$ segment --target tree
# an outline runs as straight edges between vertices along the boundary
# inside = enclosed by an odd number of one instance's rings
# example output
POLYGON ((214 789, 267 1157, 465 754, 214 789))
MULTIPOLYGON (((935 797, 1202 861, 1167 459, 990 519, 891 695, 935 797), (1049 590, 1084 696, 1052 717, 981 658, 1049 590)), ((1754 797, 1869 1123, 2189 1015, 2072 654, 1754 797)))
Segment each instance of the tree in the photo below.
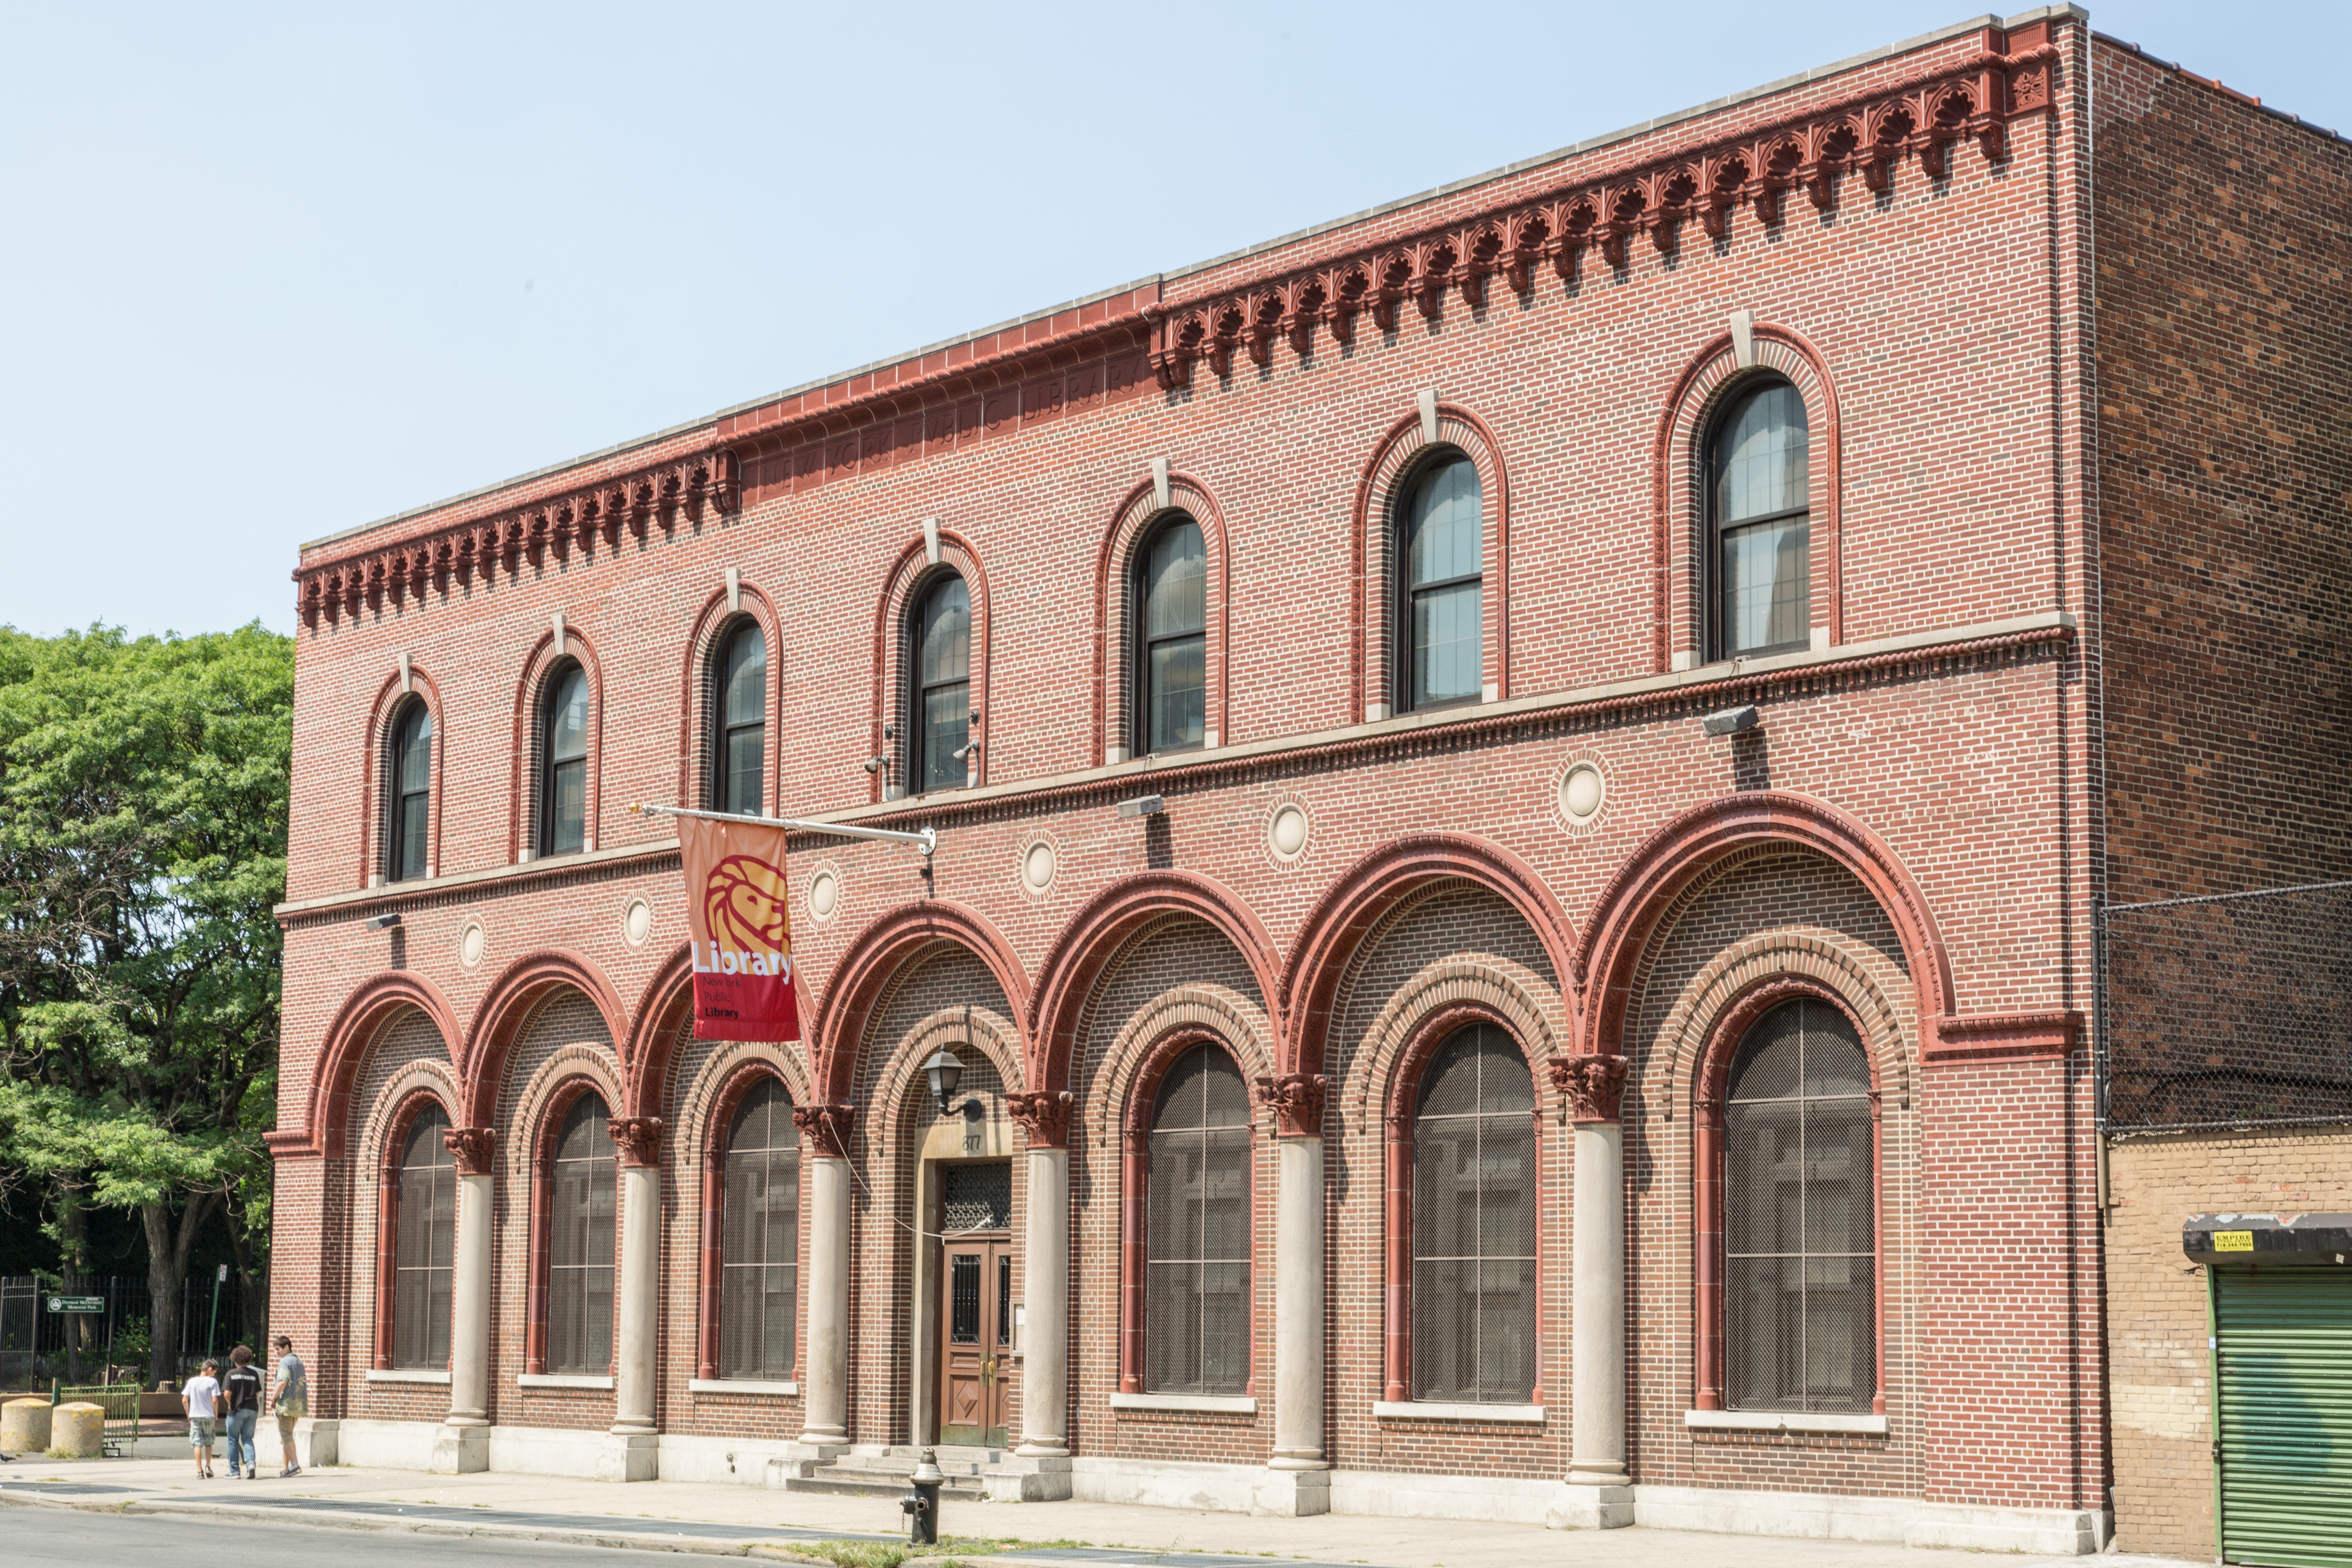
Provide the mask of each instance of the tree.
POLYGON ((136 1208, 148 1238, 154 1378, 174 1373, 188 1249, 213 1210, 226 1204, 240 1268, 259 1294, 268 1167, 259 1134, 271 1121, 279 1024, 280 932, 272 912, 285 888, 293 665, 291 642, 256 625, 226 634, 131 639, 104 627, 47 640, 0 627, 0 1136, 11 1163, 47 1180, 61 1239, 73 1234, 72 1207, 82 1201, 136 1208))

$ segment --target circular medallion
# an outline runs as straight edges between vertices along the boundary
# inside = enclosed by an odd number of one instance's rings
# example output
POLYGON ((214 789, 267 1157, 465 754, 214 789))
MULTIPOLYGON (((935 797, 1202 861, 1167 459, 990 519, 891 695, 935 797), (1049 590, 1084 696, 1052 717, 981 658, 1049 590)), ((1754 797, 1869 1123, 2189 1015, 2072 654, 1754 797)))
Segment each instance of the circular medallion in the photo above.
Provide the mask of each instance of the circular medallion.
POLYGON ((1043 892, 1052 885, 1056 870, 1056 857, 1053 846, 1047 842, 1040 841, 1031 845, 1024 853, 1021 864, 1021 878, 1025 887, 1033 892, 1043 892))
POLYGON ((486 937, 484 929, 478 922, 469 921, 461 930, 458 940, 458 954, 461 963, 467 968, 478 966, 486 950, 486 937))
POLYGON ((1599 813, 1604 799, 1604 782, 1599 768, 1590 762, 1580 762, 1570 768, 1563 776, 1559 788, 1559 807, 1571 822, 1580 825, 1589 822, 1599 813))
POLYGON ((649 903, 644 898, 632 898, 625 902, 622 913, 622 927, 625 939, 630 946, 642 946, 650 937, 653 925, 653 912, 649 903))
POLYGON ((829 868, 817 870, 808 884, 807 907, 812 917, 820 922, 829 920, 838 908, 841 890, 840 879, 836 872, 829 868))
POLYGON ((1267 821, 1267 845, 1277 858, 1286 862, 1294 861, 1303 853, 1309 838, 1309 820, 1304 807, 1295 802, 1286 802, 1276 808, 1267 821))

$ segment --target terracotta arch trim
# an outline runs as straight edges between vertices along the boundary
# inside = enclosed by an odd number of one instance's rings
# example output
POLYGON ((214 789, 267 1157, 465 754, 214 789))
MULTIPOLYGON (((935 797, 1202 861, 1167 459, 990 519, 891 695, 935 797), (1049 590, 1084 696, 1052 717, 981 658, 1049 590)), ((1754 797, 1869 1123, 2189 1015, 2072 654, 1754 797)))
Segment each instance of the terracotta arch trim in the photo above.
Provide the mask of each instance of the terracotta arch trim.
POLYGON ((942 942, 962 946, 982 961, 997 982, 1017 1026, 1032 1010, 1031 983, 1011 944, 985 916, 964 905, 940 900, 925 900, 891 910, 858 933, 836 964, 813 1017, 811 1063, 815 1095, 822 1100, 848 1103, 854 1098, 856 1060, 862 1044, 857 1034, 876 1001, 902 967, 927 947, 942 942))
POLYGON ((594 851, 603 841, 600 831, 602 737, 607 710, 600 660, 590 639, 567 619, 563 647, 557 648, 552 629, 541 632, 527 658, 515 691, 509 764, 509 863, 521 863, 526 847, 536 861, 542 773, 545 763, 541 754, 540 718, 549 674, 563 658, 578 661, 586 676, 590 708, 584 781, 583 850, 594 851))
POLYGON ((425 706, 433 729, 427 802, 425 881, 431 880, 439 868, 446 738, 444 706, 435 680, 423 667, 413 662, 409 666, 410 687, 404 690, 398 673, 387 676, 370 709, 363 752, 360 805, 361 847, 357 885, 366 887, 380 875, 386 888, 398 886, 390 879, 390 798, 393 784, 388 773, 393 723, 412 698, 425 706))
MULTIPOLYGON (((925 540, 919 536, 905 545, 890 570, 877 605, 873 631, 870 735, 874 755, 886 757, 904 799, 915 796, 907 778, 913 766, 912 716, 903 712, 908 685, 905 631, 918 591, 940 573, 951 571, 965 580, 971 596, 971 652, 968 673, 970 705, 981 713, 970 734, 981 746, 967 769, 967 789, 986 784, 991 756, 990 745, 992 602, 985 566, 978 548, 961 532, 941 526, 936 531, 940 547, 937 563, 930 561, 925 540), (882 730, 893 725, 899 733, 887 741, 882 730)), ((869 802, 882 800, 883 777, 878 772, 869 782, 869 802)))
POLYGON ((1135 574, 1135 549, 1171 511, 1190 515, 1202 529, 1210 575, 1205 586, 1207 689, 1204 705, 1213 736, 1202 749, 1231 743, 1229 615, 1231 593, 1230 531, 1221 506, 1206 485, 1191 474, 1171 471, 1167 477, 1169 505, 1157 504, 1157 481, 1146 480, 1130 489, 1118 504, 1098 550, 1095 586, 1092 763, 1106 766, 1114 714, 1118 718, 1121 748, 1132 753, 1133 700, 1116 695, 1133 687, 1135 634, 1129 586, 1135 574))
POLYGON ((645 989, 630 1021, 630 1032, 617 1040, 624 1075, 622 1114, 631 1119, 658 1117, 665 1104, 667 1080, 673 1065, 691 999, 691 955, 682 945, 666 961, 645 989))
POLYGON ((626 1011, 608 980, 592 962, 572 953, 542 949, 517 959, 492 984, 478 1007, 458 1072, 469 1126, 488 1127, 495 1124, 499 1080, 517 1033, 547 992, 560 986, 579 990, 599 1012, 614 1050, 631 1037, 626 1011))
POLYGON ((761 709, 766 726, 762 778, 762 807, 771 815, 780 814, 779 779, 782 719, 781 705, 782 645, 781 618, 767 594, 748 581, 740 581, 737 587, 738 608, 729 608, 727 589, 717 590, 706 600, 688 635, 680 680, 677 801, 706 806, 716 805, 709 798, 714 741, 710 725, 714 692, 713 666, 724 640, 740 623, 757 624, 767 642, 767 683, 761 709))
POLYGON ((413 1006, 425 1013, 439 1032, 453 1066, 459 1060, 463 1035, 446 1001, 430 982, 413 973, 404 971, 381 973, 362 984, 346 999, 328 1028, 311 1085, 303 1128, 271 1131, 264 1139, 275 1156, 339 1157, 343 1150, 342 1131, 360 1061, 383 1028, 401 1009, 413 1006))

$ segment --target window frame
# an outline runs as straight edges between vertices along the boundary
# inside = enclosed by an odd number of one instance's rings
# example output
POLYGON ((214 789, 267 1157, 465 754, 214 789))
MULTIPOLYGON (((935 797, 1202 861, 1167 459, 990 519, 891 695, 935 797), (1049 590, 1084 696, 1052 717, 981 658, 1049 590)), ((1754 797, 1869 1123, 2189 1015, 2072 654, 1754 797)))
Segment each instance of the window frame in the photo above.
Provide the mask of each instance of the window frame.
MULTIPOLYGON (((1220 1052, 1241 1077, 1246 1091, 1251 1079, 1241 1055, 1224 1037, 1207 1030, 1184 1030, 1160 1042, 1149 1055, 1129 1088, 1122 1126, 1120 1300, 1118 1391, 1123 1396, 1164 1394, 1148 1387, 1150 1142, 1157 1122, 1161 1090, 1172 1068, 1198 1048, 1209 1047, 1220 1052)), ((1242 1125, 1249 1136, 1243 1164, 1250 1186, 1246 1205, 1249 1272, 1241 1331, 1245 1369, 1239 1390, 1229 1394, 1179 1394, 1169 1397, 1213 1399, 1255 1396, 1258 1364, 1258 1269, 1260 1184, 1257 1179, 1260 1137, 1257 1115, 1253 1111, 1242 1125)))
POLYGON ((772 650, 766 628, 754 616, 739 615, 724 625, 710 646, 706 721, 709 758, 706 783, 709 810, 751 816, 767 816, 770 698, 772 650), (728 684, 727 668, 740 638, 757 636, 762 646, 760 716, 755 723, 729 723, 727 717, 728 684), (736 813, 728 799, 730 744, 736 733, 757 727, 760 731, 761 779, 753 809, 736 813))
POLYGON ((393 710, 384 755, 385 816, 383 877, 387 883, 427 879, 434 874, 434 814, 438 757, 438 727, 430 705, 420 693, 404 697, 393 710), (420 790, 404 790, 401 772, 409 729, 421 720, 425 727, 425 784, 420 790), (412 875, 402 870, 409 846, 404 803, 420 795, 425 804, 417 832, 417 870, 412 875))
POLYGON ((1811 476, 1814 416, 1797 381, 1777 371, 1758 371, 1738 377, 1726 387, 1707 416, 1699 468, 1705 529, 1699 575, 1702 586, 1704 662, 1710 663, 1771 657, 1809 649, 1814 626, 1811 543, 1813 506, 1811 476), (1794 395, 1806 429, 1807 504, 1739 519, 1727 531, 1740 532, 1797 519, 1804 522, 1804 634, 1792 640, 1736 651, 1731 647, 1729 582, 1724 566, 1723 550, 1727 529, 1722 514, 1721 441, 1736 416, 1758 397, 1777 387, 1787 387, 1794 395))
POLYGON ((537 784, 538 810, 534 832, 535 859, 584 852, 593 843, 592 773, 595 745, 595 689, 585 661, 568 653, 551 664, 541 679, 534 731, 539 778, 537 784), (557 759, 553 754, 557 712, 564 685, 575 674, 582 681, 584 708, 582 752, 578 758, 557 759), (580 767, 582 806, 581 843, 574 847, 555 848, 558 768, 574 766, 580 767))
POLYGON ((972 700, 974 658, 969 644, 973 637, 973 617, 978 614, 970 580, 955 567, 941 567, 918 581, 908 597, 904 638, 907 760, 906 792, 909 796, 971 787, 978 771, 972 747, 976 703, 972 700), (950 581, 962 585, 966 598, 966 671, 961 681, 925 682, 922 664, 923 627, 934 596, 945 592, 950 581), (934 785, 929 783, 930 737, 925 720, 928 693, 958 685, 964 689, 962 781, 934 785))
POLYGON ((1471 453, 1448 441, 1424 448, 1407 468, 1401 481, 1393 486, 1389 532, 1391 568, 1391 712, 1398 714, 1440 711, 1479 704, 1485 700, 1487 609, 1485 587, 1487 575, 1486 526, 1486 479, 1471 453), (1478 572, 1416 586, 1411 582, 1410 542, 1412 507, 1422 489, 1438 471, 1457 462, 1467 465, 1478 488, 1478 572), (1413 610, 1417 596, 1459 588, 1475 583, 1480 595, 1478 679, 1468 694, 1433 701, 1416 695, 1412 635, 1413 610))
POLYGON ((1208 532, 1197 516, 1184 507, 1171 507, 1145 524, 1131 552, 1128 582, 1129 732, 1130 755, 1171 754, 1204 750, 1211 729, 1209 654, 1210 611, 1208 532), (1151 743, 1150 653, 1155 645, 1190 640, 1200 643, 1202 662, 1202 740, 1169 747, 1156 747, 1151 743), (1153 637, 1149 629, 1148 605, 1149 577, 1152 551, 1171 531, 1190 525, 1202 543, 1200 631, 1153 637))
POLYGON ((1881 1057, 1857 1007, 1833 990, 1811 982, 1784 978, 1763 984, 1738 999, 1714 1025, 1693 1079, 1694 1271, 1696 1309, 1693 1408, 1701 1411, 1728 1411, 1728 1321, 1727 1242, 1727 1100, 1731 1068, 1741 1047, 1762 1020, 1780 1005, 1800 1000, 1824 1005, 1843 1014, 1860 1044, 1868 1072, 1871 1133, 1874 1384, 1870 1415, 1885 1415, 1887 1363, 1885 1194, 1886 1156, 1881 1057))
MULTIPOLYGON (((400 1256, 399 1227, 410 1153, 418 1138, 436 1125, 446 1133, 456 1122, 437 1095, 425 1091, 417 1093, 394 1119, 383 1146, 378 1205, 378 1262, 376 1344, 373 1363, 377 1371, 446 1371, 451 1349, 446 1347, 441 1363, 403 1362, 401 1357, 400 1274, 418 1270, 403 1268, 400 1256)), ((427 1168, 447 1168, 451 1190, 450 1220, 451 1284, 454 1289, 457 1171, 453 1154, 446 1161, 429 1161, 427 1168)), ((450 1300, 447 1331, 454 1346, 454 1300, 450 1300)), ((428 1294, 434 1270, 426 1262, 428 1294)), ((430 1238, 425 1244, 429 1258, 430 1238)))
MULTIPOLYGON (((608 1136, 615 1098, 606 1084, 593 1078, 572 1079, 549 1099, 533 1132, 524 1356, 524 1373, 535 1376, 550 1373, 553 1286, 552 1258, 558 1155, 563 1129, 582 1102, 592 1098, 604 1105, 608 1136)), ((605 1373, 571 1374, 612 1376, 618 1360, 619 1263, 619 1147, 614 1140, 613 1334, 605 1373)))
MULTIPOLYGON (((736 1135, 754 1097, 768 1091, 779 1096, 788 1121, 799 1106, 788 1083, 773 1070, 754 1070, 719 1108, 719 1133, 707 1158, 709 1173, 715 1178, 706 1187, 706 1214, 710 1216, 708 1233, 712 1261, 711 1298, 709 1312, 709 1343, 699 1375, 706 1380, 733 1382, 797 1381, 803 1337, 800 1331, 803 1279, 801 1254, 806 1232, 804 1140, 795 1121, 790 1148, 795 1207, 791 1258, 786 1266, 763 1258, 762 1268, 789 1267, 793 1269, 792 1305, 788 1319, 792 1352, 780 1379, 771 1373, 740 1373, 727 1371, 727 1239, 730 1233, 728 1194, 736 1135)), ((774 1157, 775 1145, 763 1152, 774 1157)))

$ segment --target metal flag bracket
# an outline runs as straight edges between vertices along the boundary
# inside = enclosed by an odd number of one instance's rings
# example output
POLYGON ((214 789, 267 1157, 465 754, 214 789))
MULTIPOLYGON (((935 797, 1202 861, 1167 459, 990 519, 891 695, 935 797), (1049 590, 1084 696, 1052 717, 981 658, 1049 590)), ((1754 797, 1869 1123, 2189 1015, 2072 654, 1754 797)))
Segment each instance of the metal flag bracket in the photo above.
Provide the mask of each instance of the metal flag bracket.
POLYGON ((926 873, 938 844, 936 830, 928 826, 914 832, 814 820, 745 816, 632 802, 626 809, 635 814, 687 817, 722 822, 757 822, 776 825, 791 830, 914 845, 924 858, 926 873))

